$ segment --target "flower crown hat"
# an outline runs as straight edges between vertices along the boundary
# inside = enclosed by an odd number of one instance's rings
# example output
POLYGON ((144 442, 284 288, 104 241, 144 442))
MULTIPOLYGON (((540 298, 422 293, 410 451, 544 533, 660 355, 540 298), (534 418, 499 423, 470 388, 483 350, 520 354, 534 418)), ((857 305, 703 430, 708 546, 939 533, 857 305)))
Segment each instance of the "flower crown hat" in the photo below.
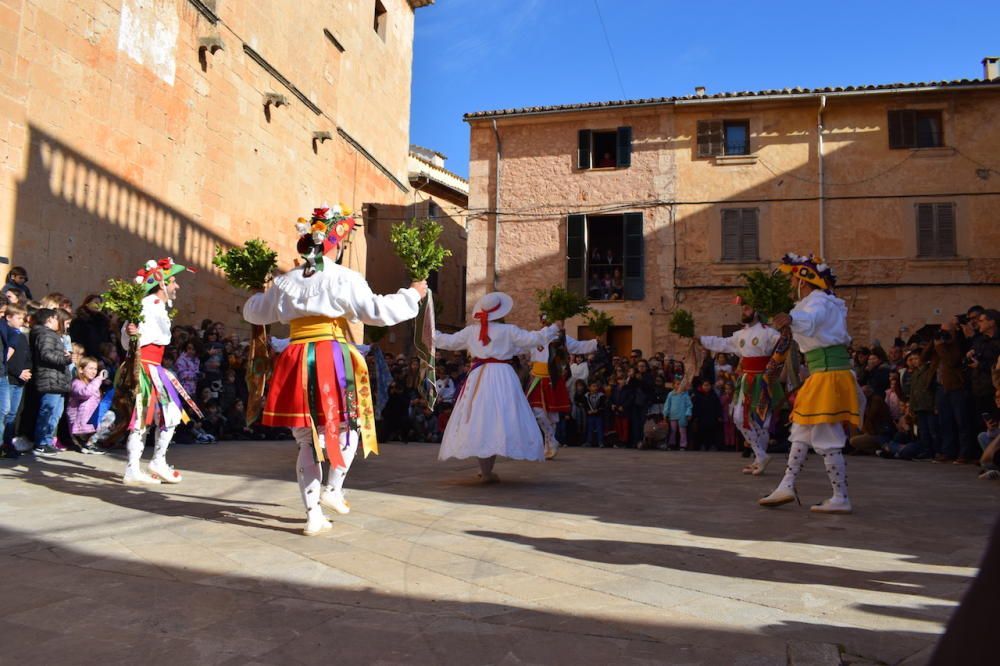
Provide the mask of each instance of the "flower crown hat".
POLYGON ((148 260, 143 267, 137 271, 134 282, 143 285, 147 295, 156 288, 165 286, 169 279, 185 271, 194 272, 194 269, 175 263, 171 256, 158 260, 148 260))
POLYGON ((324 255, 337 250, 353 230, 357 222, 348 208, 336 205, 331 208, 327 206, 315 208, 310 219, 299 218, 296 224, 296 230, 299 235, 297 250, 306 264, 305 275, 310 276, 317 270, 323 270, 324 255))
POLYGON ((800 279, 826 291, 832 291, 836 284, 836 277, 833 271, 822 258, 811 254, 803 256, 788 252, 781 260, 778 270, 800 279))

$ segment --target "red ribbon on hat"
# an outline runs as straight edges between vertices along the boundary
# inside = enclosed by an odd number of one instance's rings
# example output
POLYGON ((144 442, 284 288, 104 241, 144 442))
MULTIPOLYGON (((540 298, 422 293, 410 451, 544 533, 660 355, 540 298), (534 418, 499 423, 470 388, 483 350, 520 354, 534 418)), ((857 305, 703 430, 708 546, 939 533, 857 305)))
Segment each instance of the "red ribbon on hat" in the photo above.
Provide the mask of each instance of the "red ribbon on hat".
POLYGON ((488 328, 489 314, 498 311, 502 305, 502 301, 490 310, 481 310, 475 313, 473 317, 480 321, 479 341, 484 345, 487 345, 492 341, 488 335, 488 328))

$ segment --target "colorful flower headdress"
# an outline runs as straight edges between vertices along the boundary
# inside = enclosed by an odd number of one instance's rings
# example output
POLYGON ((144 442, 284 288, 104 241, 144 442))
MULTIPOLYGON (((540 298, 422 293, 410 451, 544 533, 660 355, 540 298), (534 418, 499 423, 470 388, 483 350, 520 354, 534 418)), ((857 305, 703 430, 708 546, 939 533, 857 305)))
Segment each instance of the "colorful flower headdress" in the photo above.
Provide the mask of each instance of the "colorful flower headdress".
POLYGON ((823 259, 812 254, 803 256, 788 252, 782 259, 778 269, 826 291, 832 291, 836 284, 836 277, 832 269, 825 263, 823 259))
POLYGON ((352 217, 350 209, 338 205, 331 207, 314 208, 311 219, 299 218, 296 224, 296 230, 300 236, 297 246, 300 255, 306 264, 305 275, 310 276, 317 270, 323 270, 324 255, 338 248, 353 230, 356 224, 356 219, 352 217))
POLYGON ((147 294, 155 288, 160 286, 164 286, 169 279, 174 276, 185 271, 194 272, 194 270, 180 264, 176 264, 172 258, 168 257, 158 260, 150 260, 145 263, 144 267, 138 270, 134 279, 134 283, 143 285, 147 294))

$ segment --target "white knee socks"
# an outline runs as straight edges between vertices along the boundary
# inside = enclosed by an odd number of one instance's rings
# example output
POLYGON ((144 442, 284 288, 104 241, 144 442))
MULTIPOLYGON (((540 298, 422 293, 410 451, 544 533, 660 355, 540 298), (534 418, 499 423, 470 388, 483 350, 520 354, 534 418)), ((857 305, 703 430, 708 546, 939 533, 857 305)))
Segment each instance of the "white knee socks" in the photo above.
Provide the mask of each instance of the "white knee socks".
POLYGON ((144 448, 146 429, 134 430, 130 432, 126 443, 128 460, 126 469, 130 469, 134 472, 138 472, 140 468, 141 459, 144 448))
POLYGON ((845 501, 849 498, 847 494, 846 465, 842 451, 837 450, 827 453, 822 453, 824 463, 833 491, 833 501, 845 501))
POLYGON ((789 453, 786 471, 784 476, 778 487, 788 490, 794 490, 795 482, 797 476, 801 470, 808 454, 809 447, 806 443, 800 442, 793 442, 789 453))
POLYGON ((174 426, 169 428, 162 428, 157 432, 152 462, 165 462, 165 458, 167 450, 172 440, 175 430, 174 426))
POLYGON ((331 464, 327 479, 326 490, 338 494, 342 493, 343 485, 357 451, 359 441, 358 434, 355 430, 339 434, 341 451, 344 461, 344 466, 339 466, 334 468, 331 464))
POLYGON ((299 447, 299 451, 296 464, 296 473, 301 496, 309 518, 321 514, 319 501, 320 497, 322 470, 320 464, 315 461, 311 432, 307 429, 303 428, 301 432, 294 432, 299 447))

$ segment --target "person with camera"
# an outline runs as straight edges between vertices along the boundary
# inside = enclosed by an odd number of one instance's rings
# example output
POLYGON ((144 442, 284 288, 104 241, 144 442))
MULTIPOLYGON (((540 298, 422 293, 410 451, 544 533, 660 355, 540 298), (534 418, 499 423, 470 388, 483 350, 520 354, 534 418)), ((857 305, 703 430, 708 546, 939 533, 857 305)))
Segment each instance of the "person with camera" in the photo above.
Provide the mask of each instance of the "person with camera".
POLYGON ((73 442, 82 453, 99 455, 105 452, 99 448, 88 443, 88 439, 96 432, 96 426, 89 422, 97 409, 102 397, 101 387, 108 374, 106 370, 100 370, 96 358, 83 356, 77 366, 77 377, 73 380, 67 403, 66 413, 73 442))
POLYGON ((992 379, 992 372, 1000 356, 1000 336, 997 325, 1000 318, 1000 311, 988 309, 980 313, 974 323, 977 330, 971 341, 971 349, 966 353, 965 362, 969 372, 971 392, 977 414, 990 411, 994 408, 994 396, 995 390, 992 379))

